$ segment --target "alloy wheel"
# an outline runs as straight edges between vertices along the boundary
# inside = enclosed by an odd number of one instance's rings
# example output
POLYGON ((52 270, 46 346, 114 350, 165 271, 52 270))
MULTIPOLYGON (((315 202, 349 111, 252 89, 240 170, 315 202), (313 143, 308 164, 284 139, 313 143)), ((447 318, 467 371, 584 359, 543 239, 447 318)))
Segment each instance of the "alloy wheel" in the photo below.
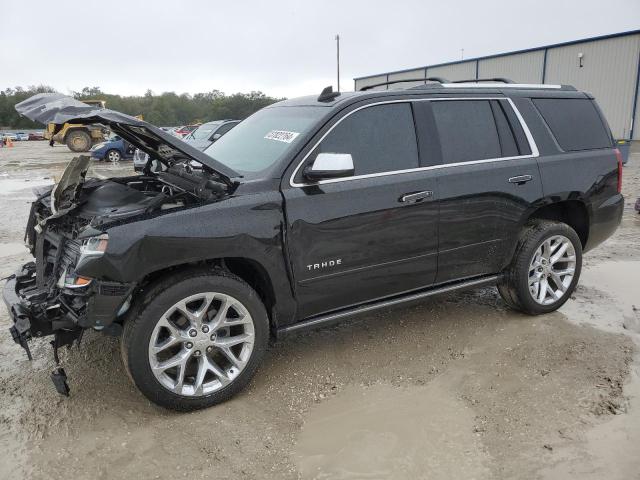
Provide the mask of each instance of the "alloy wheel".
POLYGON ((572 242, 566 237, 562 235, 556 235, 544 240, 536 250, 530 262, 528 284, 530 294, 535 301, 542 305, 550 305, 560 300, 566 293, 574 278, 576 265, 576 253, 572 242))
POLYGON ((223 388, 232 382, 242 371, 251 357, 255 336, 253 319, 245 306, 232 296, 216 292, 206 292, 190 296, 176 303, 163 314, 152 332, 148 348, 149 364, 155 377, 163 387, 177 394, 191 397, 207 395, 223 388))

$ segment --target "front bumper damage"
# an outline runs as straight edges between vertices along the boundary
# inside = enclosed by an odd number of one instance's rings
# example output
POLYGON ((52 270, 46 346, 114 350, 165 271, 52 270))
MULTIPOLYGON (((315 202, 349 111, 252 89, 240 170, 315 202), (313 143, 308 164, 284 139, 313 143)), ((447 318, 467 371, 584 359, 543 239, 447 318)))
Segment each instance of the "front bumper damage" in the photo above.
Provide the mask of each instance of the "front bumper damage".
POLYGON ((3 298, 13 324, 9 330, 14 341, 22 347, 31 361, 32 357, 28 342, 33 338, 53 336, 51 343, 57 368, 50 376, 58 392, 68 396, 69 390, 64 369, 59 366, 58 349, 64 346, 71 347, 75 341, 79 344, 85 329, 94 328, 108 334, 118 336, 121 332, 121 325, 116 320, 118 312, 123 312, 132 289, 131 285, 113 282, 95 281, 82 292, 70 291, 66 289, 52 292, 50 288, 37 286, 37 268, 34 261, 26 264, 17 272, 7 279, 3 292, 3 298))

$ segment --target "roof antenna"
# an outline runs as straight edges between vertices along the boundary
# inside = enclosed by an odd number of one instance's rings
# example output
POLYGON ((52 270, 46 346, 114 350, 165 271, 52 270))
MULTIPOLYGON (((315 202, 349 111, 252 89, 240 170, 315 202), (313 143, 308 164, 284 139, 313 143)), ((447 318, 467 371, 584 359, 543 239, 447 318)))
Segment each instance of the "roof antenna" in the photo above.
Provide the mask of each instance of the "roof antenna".
POLYGON ((330 102, 332 101, 339 96, 340 96, 340 92, 334 92, 332 86, 328 86, 323 89, 320 95, 317 99, 318 102, 330 102))

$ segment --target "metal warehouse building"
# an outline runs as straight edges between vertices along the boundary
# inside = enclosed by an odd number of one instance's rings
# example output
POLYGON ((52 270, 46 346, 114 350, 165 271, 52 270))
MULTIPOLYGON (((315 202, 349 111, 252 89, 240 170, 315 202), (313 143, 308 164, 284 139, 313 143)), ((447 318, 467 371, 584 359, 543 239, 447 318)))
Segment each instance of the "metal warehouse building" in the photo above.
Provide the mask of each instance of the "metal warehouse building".
MULTIPOLYGON (((605 114, 616 138, 640 140, 640 108, 638 104, 640 68, 640 30, 621 33, 544 46, 535 48, 379 74, 354 79, 356 90, 368 85, 403 79, 420 79, 430 77, 442 77, 452 81, 470 79, 504 77, 520 83, 568 84, 594 95, 605 114)), ((383 89, 405 88, 423 83, 418 81, 378 87, 383 89)))

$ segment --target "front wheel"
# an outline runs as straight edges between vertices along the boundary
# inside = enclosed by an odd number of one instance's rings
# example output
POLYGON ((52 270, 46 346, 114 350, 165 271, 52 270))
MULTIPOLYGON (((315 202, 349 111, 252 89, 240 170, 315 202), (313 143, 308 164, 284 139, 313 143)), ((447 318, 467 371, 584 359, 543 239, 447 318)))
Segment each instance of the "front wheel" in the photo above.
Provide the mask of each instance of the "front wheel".
POLYGON ((266 350, 269 333, 269 324, 265 308, 256 292, 240 278, 223 271, 190 273, 179 278, 171 277, 158 284, 146 294, 147 301, 139 311, 139 315, 126 322, 121 345, 124 361, 131 378, 144 395, 156 404, 171 409, 184 411, 205 408, 229 399, 247 384, 260 364, 266 350))
POLYGON ((576 232, 567 224, 549 221, 537 221, 526 228, 521 237, 511 264, 504 273, 503 277, 497 287, 502 297, 509 306, 522 312, 534 315, 547 313, 557 310, 569 299, 577 284, 580 275, 582 262, 582 244, 576 232))

